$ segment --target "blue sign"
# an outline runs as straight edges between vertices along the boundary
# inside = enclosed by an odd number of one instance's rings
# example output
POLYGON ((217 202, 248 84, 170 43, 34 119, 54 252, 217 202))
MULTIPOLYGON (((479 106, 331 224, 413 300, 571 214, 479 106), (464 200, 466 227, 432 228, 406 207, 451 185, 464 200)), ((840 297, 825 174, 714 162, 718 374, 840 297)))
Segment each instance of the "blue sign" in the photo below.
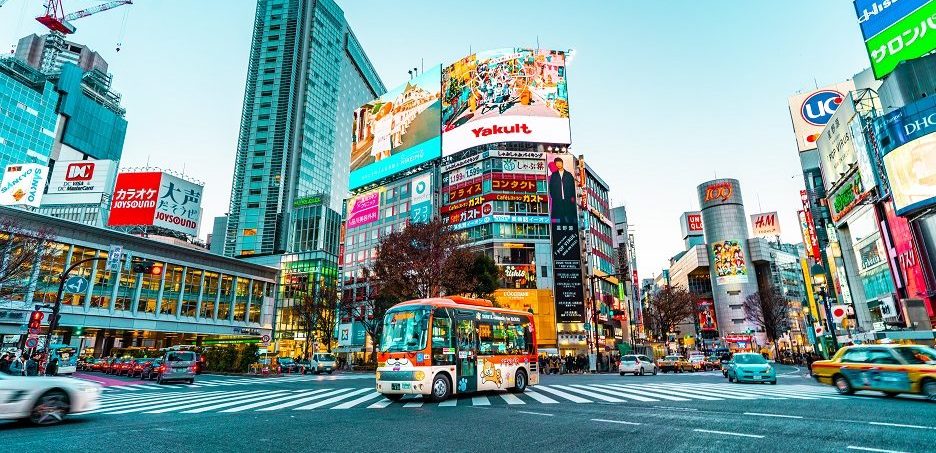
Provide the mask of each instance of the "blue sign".
POLYGON ((88 282, 85 278, 77 276, 72 276, 66 280, 64 287, 64 291, 71 293, 83 293, 87 290, 88 286, 88 282))
POLYGON ((349 190, 353 190, 399 172, 433 160, 441 156, 441 137, 437 136, 433 138, 398 153, 389 158, 378 161, 350 172, 349 179, 349 190))
POLYGON ((883 31, 927 3, 932 0, 855 0, 854 5, 863 37, 866 41, 883 31))
POLYGON ((453 226, 453 229, 457 230, 469 228, 490 223, 521 223, 544 224, 549 224, 551 220, 549 216, 514 215, 489 215, 457 224, 453 226))
POLYGON ((897 148, 911 141, 936 131, 936 97, 927 97, 893 111, 882 117, 875 118, 874 125, 876 143, 882 157, 897 148))
POLYGON ((432 210, 432 203, 431 200, 412 205, 409 212, 411 223, 427 223, 431 220, 432 210))
POLYGON ((823 90, 815 93, 808 97, 803 103, 801 110, 801 116, 807 122, 815 126, 822 126, 826 125, 842 102, 844 98, 843 94, 833 90, 823 90))

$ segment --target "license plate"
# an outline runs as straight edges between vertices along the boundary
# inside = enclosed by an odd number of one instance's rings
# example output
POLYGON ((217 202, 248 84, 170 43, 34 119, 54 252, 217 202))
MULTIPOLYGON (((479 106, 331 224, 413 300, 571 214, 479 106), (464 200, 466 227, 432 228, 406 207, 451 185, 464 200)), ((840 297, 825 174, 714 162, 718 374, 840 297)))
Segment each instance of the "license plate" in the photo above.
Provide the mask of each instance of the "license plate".
POLYGON ((186 368, 174 368, 173 371, 177 373, 179 373, 184 372, 186 368))
POLYGON ((391 386, 391 390, 401 390, 401 385, 398 383, 392 383, 391 386))

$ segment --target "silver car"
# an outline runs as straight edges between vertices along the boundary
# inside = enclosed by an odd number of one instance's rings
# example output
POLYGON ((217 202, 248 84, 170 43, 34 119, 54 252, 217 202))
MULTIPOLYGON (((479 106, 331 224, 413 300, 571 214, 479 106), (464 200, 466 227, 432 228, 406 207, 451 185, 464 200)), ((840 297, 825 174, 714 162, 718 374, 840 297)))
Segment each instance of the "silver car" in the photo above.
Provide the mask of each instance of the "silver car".
POLYGON ((629 373, 633 373, 635 375, 643 375, 649 373, 656 375, 658 371, 656 365, 651 358, 644 355, 624 355, 621 359, 619 367, 619 374, 622 376, 629 373))
POLYGON ((194 384, 197 367, 197 356, 195 352, 189 351, 168 351, 165 355, 158 375, 156 379, 158 384, 161 384, 168 381, 184 381, 190 384, 194 384))

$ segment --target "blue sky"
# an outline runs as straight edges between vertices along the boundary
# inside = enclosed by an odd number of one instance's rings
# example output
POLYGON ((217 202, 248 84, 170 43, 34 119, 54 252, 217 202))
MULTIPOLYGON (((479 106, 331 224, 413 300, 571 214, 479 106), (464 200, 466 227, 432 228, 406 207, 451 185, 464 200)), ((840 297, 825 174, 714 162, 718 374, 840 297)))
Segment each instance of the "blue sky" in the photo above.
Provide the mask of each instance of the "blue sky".
MULTIPOLYGON (((407 81, 409 68, 449 63, 473 50, 532 45, 577 51, 568 72, 573 151, 584 156, 612 187, 613 202, 627 204, 637 241, 638 265, 642 277, 659 272, 682 246, 677 218, 684 211, 698 208, 695 186, 716 176, 739 178, 748 213, 778 210, 785 241, 800 242, 795 213, 803 185, 786 100, 794 92, 847 79, 868 65, 850 0, 691 0, 637 1, 474 0, 470 2, 418 0, 337 0, 388 88, 407 81)), ((75 39, 99 51, 109 61, 116 89, 123 94, 129 125, 122 166, 152 165, 181 170, 206 182, 202 236, 208 233, 211 218, 227 211, 255 3, 250 0, 136 0, 134 4, 76 21, 75 39)), ((20 36, 44 30, 32 18, 42 11, 36 0, 10 0, 0 10, 0 50, 7 53, 20 36)), ((72 11, 104 1, 66 0, 66 9, 72 11)))

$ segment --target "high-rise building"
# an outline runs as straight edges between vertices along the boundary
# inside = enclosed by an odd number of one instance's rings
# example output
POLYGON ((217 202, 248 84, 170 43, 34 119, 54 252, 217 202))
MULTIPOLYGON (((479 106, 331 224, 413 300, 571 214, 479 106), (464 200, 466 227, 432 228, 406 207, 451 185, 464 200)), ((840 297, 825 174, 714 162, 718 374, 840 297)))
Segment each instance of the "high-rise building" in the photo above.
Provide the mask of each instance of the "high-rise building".
POLYGON ((109 65, 99 53, 82 44, 64 40, 61 35, 47 34, 42 36, 32 34, 20 39, 16 47, 14 56, 30 65, 34 68, 47 73, 58 73, 64 63, 73 63, 85 71, 96 69, 106 73, 109 65))
POLYGON ((231 256, 269 255, 287 253, 308 253, 307 257, 336 268, 342 204, 347 192, 353 110, 386 90, 345 19, 342 10, 331 0, 259 0, 257 6, 234 174, 227 234, 224 253, 231 256), (319 203, 306 203, 314 197, 319 203))
POLYGON ((624 311, 623 317, 617 316, 622 322, 621 327, 624 331, 624 342, 636 343, 638 332, 642 329, 643 319, 640 301, 640 289, 637 270, 635 241, 634 236, 630 231, 626 207, 622 205, 611 209, 611 216, 614 226, 613 243, 615 248, 616 262, 615 270, 619 276, 621 292, 619 296, 620 310, 624 311))
POLYGON ((55 141, 57 117, 56 111, 59 95, 54 86, 41 72, 14 58, 0 59, 0 109, 3 113, 3 118, 0 122, 0 168, 16 163, 32 163, 47 164, 55 141))

